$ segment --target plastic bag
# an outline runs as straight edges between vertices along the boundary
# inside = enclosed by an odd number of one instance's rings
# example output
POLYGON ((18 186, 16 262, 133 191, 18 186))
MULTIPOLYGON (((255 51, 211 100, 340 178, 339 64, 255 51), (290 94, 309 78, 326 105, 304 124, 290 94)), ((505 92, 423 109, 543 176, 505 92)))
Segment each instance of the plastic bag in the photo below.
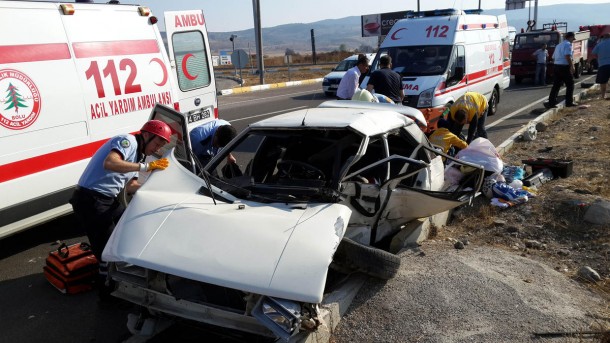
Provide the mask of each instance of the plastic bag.
POLYGON ((502 172, 504 165, 498 153, 492 143, 488 139, 482 138, 477 138, 466 148, 460 151, 456 156, 459 159, 468 162, 480 165, 487 171, 498 173, 502 172))

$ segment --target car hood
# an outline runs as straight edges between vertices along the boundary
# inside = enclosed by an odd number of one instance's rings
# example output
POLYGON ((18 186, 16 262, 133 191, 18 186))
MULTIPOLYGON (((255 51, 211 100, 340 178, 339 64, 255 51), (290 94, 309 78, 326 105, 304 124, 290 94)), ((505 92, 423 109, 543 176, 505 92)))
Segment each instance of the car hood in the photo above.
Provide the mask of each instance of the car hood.
POLYGON ((329 79, 340 79, 345 75, 346 71, 333 71, 324 76, 324 78, 329 79))
POLYGON ((103 253, 104 260, 111 262, 122 261, 146 268, 194 280, 254 293, 306 302, 319 303, 322 299, 328 267, 335 251, 345 231, 351 212, 346 206, 335 204, 265 204, 234 199, 233 203, 219 202, 215 205, 210 197, 200 195, 197 191, 204 184, 173 160, 168 169, 153 174, 132 200, 113 233, 103 253))

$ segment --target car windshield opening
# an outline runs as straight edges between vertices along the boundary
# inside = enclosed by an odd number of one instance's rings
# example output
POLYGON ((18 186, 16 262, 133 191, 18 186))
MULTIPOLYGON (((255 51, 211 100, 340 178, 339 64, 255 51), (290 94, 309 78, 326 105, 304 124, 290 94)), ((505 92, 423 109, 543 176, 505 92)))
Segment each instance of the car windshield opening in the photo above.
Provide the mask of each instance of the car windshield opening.
POLYGON ((362 139, 359 135, 348 129, 307 129, 252 130, 235 144, 223 151, 215 163, 207 167, 214 185, 240 198, 260 197, 271 201, 290 202, 327 201, 338 200, 338 180, 343 166, 359 149, 362 139), (229 154, 236 158, 237 163, 231 163, 226 159, 229 154), (236 187, 246 191, 236 191, 236 187))

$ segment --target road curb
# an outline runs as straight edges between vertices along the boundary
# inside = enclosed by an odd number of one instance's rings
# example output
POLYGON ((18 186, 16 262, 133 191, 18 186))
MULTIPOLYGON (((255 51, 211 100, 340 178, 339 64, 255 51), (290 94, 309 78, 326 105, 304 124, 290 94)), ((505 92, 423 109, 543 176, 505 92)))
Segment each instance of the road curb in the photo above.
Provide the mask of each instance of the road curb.
MULTIPOLYGON (((314 333, 297 335, 289 342, 308 343, 328 343, 342 317, 349 307, 352 301, 368 277, 361 274, 353 274, 337 290, 325 297, 321 305, 321 319, 324 324, 314 333)), ((391 251, 395 253, 416 246, 427 238, 431 227, 441 227, 446 225, 450 216, 450 210, 430 217, 419 219, 410 223, 398 233, 391 243, 391 251)), ((515 142, 519 142, 524 131, 540 122, 548 122, 559 117, 560 110, 565 107, 565 100, 554 108, 546 111, 520 128, 517 132, 496 147, 502 157, 513 148, 515 142)), ((591 90, 598 89, 600 85, 595 85, 577 93, 574 97, 578 101, 591 90)))
POLYGON ((295 86, 305 85, 317 83, 322 82, 323 78, 312 79, 295 81, 283 82, 279 83, 258 85, 255 86, 237 87, 217 91, 217 95, 222 95, 239 94, 257 91, 263 90, 295 86))

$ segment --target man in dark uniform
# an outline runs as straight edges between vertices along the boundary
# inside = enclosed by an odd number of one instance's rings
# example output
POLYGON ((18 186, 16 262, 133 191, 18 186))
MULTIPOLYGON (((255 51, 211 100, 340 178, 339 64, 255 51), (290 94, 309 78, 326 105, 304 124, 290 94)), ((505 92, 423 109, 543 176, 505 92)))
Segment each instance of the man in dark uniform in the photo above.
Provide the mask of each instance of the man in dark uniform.
POLYGON ((142 185, 137 181, 137 173, 141 172, 165 169, 169 163, 165 157, 148 163, 144 163, 145 157, 154 153, 170 141, 171 129, 166 123, 158 120, 151 120, 143 125, 141 132, 135 135, 123 134, 115 136, 102 145, 94 154, 78 182, 76 189, 70 201, 76 217, 80 224, 85 229, 94 254, 100 263, 100 276, 98 280, 101 298, 107 296, 111 290, 106 287, 107 267, 101 258, 103 250, 125 208, 118 200, 117 196, 123 188, 131 195, 142 185))
POLYGON ((402 87, 402 83, 401 76, 391 69, 392 64, 390 55, 385 55, 380 58, 380 66, 381 68, 372 72, 367 85, 367 90, 372 93, 382 94, 388 97, 397 104, 401 104, 404 97, 404 93, 402 87))

